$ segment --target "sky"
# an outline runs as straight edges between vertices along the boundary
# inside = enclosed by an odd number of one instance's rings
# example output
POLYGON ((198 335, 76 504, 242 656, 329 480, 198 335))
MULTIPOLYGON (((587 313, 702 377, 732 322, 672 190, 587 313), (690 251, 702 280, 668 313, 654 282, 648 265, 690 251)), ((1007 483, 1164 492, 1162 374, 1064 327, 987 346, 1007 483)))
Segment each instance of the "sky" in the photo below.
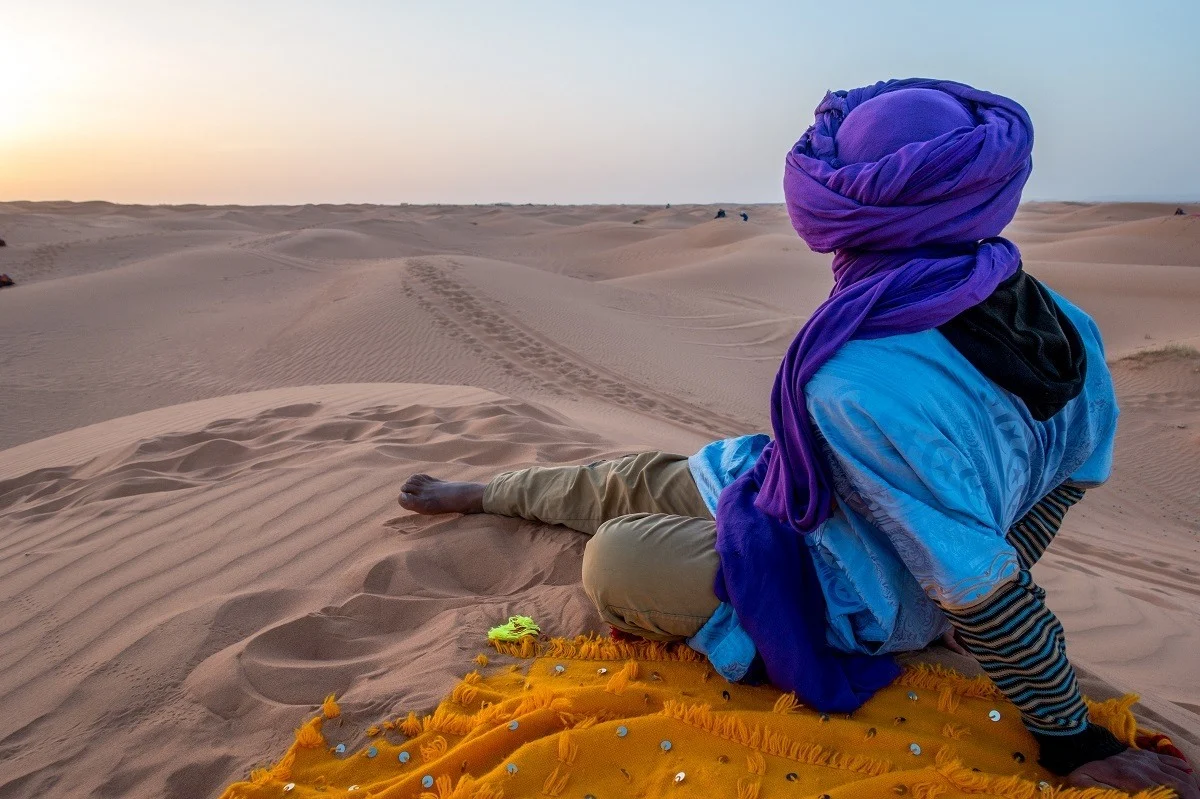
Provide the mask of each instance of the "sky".
POLYGON ((1015 98, 1028 108, 1035 125, 1034 171, 1024 198, 1080 200, 1200 200, 1200 4, 1194 0, 1007 0, 692 1, 466 0, 246 0, 187 3, 76 0, 0 0, 0 200, 105 200, 134 203, 600 203, 779 202, 784 155, 803 132, 824 92, 912 75, 956 80, 1015 98))

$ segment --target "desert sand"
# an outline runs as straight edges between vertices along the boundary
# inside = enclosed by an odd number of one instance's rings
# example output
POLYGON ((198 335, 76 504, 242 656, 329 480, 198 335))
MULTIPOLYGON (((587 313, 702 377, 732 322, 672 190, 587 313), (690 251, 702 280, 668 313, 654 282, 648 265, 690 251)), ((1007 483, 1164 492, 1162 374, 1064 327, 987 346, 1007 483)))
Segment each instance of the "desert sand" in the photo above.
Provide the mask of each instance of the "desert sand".
MULTIPOLYGON (((574 634, 600 626, 577 582, 584 538, 565 529, 485 516, 416 517, 395 505, 399 483, 414 470, 473 480, 532 463, 584 462, 650 447, 688 453, 713 437, 768 429, 767 397, 780 354, 831 284, 827 257, 807 251, 778 206, 748 206, 750 221, 712 218, 717 206, 471 207, 140 207, 93 203, 0 203, 0 268, 19 284, 0 295, 0 797, 206 797, 285 750, 294 728, 327 693, 337 693, 350 723, 432 707, 482 649, 487 628, 513 613, 532 614, 550 634, 574 634)), ((1025 205, 1008 233, 1022 248, 1027 269, 1092 313, 1105 335, 1123 409, 1113 480, 1074 510, 1036 575, 1068 631, 1070 654, 1091 688, 1139 691, 1143 718, 1172 733, 1192 756, 1200 752, 1200 355, 1200 261, 1200 215, 1173 216, 1176 205, 1055 203, 1025 205)))

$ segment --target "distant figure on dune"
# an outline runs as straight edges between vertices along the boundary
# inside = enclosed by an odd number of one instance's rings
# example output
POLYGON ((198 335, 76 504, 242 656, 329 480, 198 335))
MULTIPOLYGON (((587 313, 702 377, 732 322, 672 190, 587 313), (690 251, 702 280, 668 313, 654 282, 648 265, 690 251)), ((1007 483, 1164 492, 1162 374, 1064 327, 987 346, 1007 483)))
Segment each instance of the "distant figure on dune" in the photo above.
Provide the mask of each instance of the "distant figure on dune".
MULTIPOLYGON (((1178 207, 1173 214, 1177 216, 1184 215, 1188 215, 1186 211, 1182 207, 1178 207)), ((0 241, 0 245, 2 245, 2 241, 0 241)))
POLYGON ((15 281, 7 274, 0 274, 0 288, 10 287, 15 285, 15 281))
POLYGON ((742 221, 747 222, 749 217, 747 213, 743 211, 740 214, 742 221))
POLYGON ((726 211, 723 209, 718 209, 714 219, 721 219, 726 218, 726 211))
POLYGON ((1023 271, 1019 248, 999 235, 1014 216, 1032 165, 1033 128, 1025 108, 1008 98, 949 81, 906 79, 825 95, 815 121, 787 155, 783 187, 792 226, 814 251, 833 254, 834 291, 803 326, 783 357, 770 400, 772 433, 717 440, 690 456, 651 451, 584 466, 536 467, 499 474, 485 484, 448 482, 417 474, 403 484, 399 504, 418 513, 490 513, 564 525, 589 536, 582 568, 583 587, 614 634, 689 643, 728 681, 768 681, 817 710, 849 714, 899 674, 892 653, 919 650, 939 641, 974 658, 1013 704, 1040 747, 1040 764, 1079 787, 1109 786, 1132 791, 1168 784, 1186 799, 1200 799, 1200 786, 1185 760, 1130 747, 1089 717, 1059 623, 1030 573, 1058 532, 1068 509, 1110 476, 1118 408, 1099 330, 1088 315, 1023 271))

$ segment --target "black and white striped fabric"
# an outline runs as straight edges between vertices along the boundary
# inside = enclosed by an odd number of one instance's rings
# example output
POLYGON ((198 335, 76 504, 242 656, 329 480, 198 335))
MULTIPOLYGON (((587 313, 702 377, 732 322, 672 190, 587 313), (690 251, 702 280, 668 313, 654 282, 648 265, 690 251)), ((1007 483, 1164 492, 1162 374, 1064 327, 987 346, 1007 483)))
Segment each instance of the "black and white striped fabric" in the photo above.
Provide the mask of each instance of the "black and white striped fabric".
POLYGON ((1073 734, 1087 725, 1087 709, 1079 690, 1074 670, 1066 657, 1064 633, 1061 624, 1044 603, 1044 591, 1034 584, 1028 571, 1022 571, 1016 581, 1005 586, 978 606, 946 612, 963 645, 974 656, 991 679, 1020 710, 1026 727, 1044 734, 1073 734))
POLYGON ((1084 490, 1064 484, 1052 491, 1038 503, 1023 517, 1013 525, 1007 536, 1007 540, 1015 549, 1023 569, 1029 569, 1039 560, 1061 526, 1067 510, 1083 498, 1084 490))
POLYGON ((984 601, 968 608, 944 608, 947 616, 959 634, 962 643, 1001 690, 1020 710, 1026 727, 1046 735, 1076 734, 1087 724, 1087 709, 1080 693, 1074 671, 1066 657, 1064 632, 1060 622, 1044 603, 1045 591, 1034 583, 1028 569, 1039 560, 1061 526, 1066 511, 1083 497, 1084 491, 1065 484, 1052 491, 1013 526, 1006 538, 1018 553, 1022 568, 1017 580, 1001 588, 984 601))
POLYGON ((1017 580, 1000 589, 984 601, 966 609, 944 609, 961 642, 1001 690, 1021 710, 1022 720, 1040 742, 1042 766, 1062 775, 1085 763, 1119 753, 1126 748, 1109 731, 1087 722, 1088 711, 1078 686, 1076 674, 1067 658, 1063 626, 1044 603, 1045 591, 1034 583, 1029 570, 1042 556, 1061 526, 1067 510, 1082 499, 1085 491, 1065 484, 1048 494, 1010 529, 1007 539, 1017 552, 1022 568, 1017 580))

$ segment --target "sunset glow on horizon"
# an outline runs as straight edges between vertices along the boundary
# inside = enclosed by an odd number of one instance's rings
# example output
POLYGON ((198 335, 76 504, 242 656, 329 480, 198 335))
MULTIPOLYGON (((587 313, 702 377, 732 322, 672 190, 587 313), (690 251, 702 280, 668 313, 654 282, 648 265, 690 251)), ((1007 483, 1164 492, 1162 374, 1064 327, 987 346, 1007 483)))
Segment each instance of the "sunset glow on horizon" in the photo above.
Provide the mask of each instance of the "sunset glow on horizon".
POLYGON ((904 9, 887 2, 634 3, 425 3, 219 2, 179 7, 141 2, 90 3, 50 0, 36 4, 8 3, 0 32, 0 200, 98 199, 137 203, 478 202, 778 202, 783 155, 808 124, 824 91, 914 74, 959 80, 1014 97, 1030 110, 1037 133, 1034 175, 1025 196, 1030 199, 1200 199, 1200 162, 1193 143, 1200 126, 1200 59, 1189 36, 1200 27, 1200 5, 1183 2, 1013 2, 987 9, 939 0, 904 9))

